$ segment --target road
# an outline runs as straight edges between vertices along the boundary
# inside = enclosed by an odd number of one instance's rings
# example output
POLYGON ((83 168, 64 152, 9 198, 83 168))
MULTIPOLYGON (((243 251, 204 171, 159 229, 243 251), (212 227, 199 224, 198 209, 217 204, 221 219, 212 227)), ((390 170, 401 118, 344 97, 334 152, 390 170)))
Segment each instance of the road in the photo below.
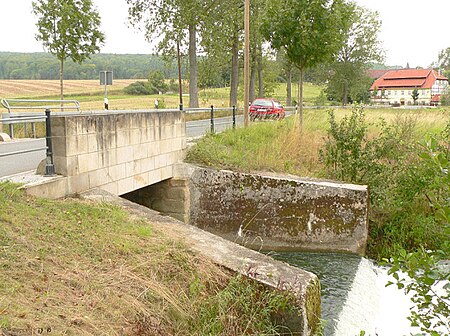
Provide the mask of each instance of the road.
POLYGON ((0 142, 0 177, 7 176, 36 169, 38 165, 45 157, 45 139, 23 139, 19 140, 15 140, 10 142, 0 142), (2 155, 6 153, 12 153, 25 150, 30 151, 26 153, 4 156, 2 155))

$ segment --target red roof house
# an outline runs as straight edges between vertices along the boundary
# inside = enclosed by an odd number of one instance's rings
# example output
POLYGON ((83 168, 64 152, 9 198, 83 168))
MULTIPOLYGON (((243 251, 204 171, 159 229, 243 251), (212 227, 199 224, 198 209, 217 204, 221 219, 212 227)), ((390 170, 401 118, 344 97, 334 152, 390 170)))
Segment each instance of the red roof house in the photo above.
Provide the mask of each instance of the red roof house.
POLYGON ((399 70, 392 70, 387 72, 375 81, 372 85, 370 89, 373 101, 394 104, 410 104, 417 103, 422 105, 436 103, 441 95, 448 85, 448 79, 432 69, 403 69, 399 70), (419 99, 414 103, 411 92, 416 89, 419 91, 419 99))

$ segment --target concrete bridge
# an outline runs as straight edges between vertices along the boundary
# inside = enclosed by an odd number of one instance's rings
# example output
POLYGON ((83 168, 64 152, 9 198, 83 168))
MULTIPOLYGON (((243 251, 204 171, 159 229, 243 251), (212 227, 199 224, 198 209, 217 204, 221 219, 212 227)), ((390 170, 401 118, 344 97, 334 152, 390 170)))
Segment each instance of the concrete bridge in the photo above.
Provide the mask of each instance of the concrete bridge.
POLYGON ((104 190, 116 195, 121 195, 129 192, 173 177, 173 165, 181 161, 186 147, 186 133, 184 112, 176 110, 159 112, 138 111, 126 112, 122 111, 118 112, 111 111, 98 113, 64 114, 55 115, 51 117, 53 150, 53 156, 56 173, 59 177, 48 179, 43 183, 38 183, 28 186, 28 193, 49 198, 58 198, 96 188, 104 190))

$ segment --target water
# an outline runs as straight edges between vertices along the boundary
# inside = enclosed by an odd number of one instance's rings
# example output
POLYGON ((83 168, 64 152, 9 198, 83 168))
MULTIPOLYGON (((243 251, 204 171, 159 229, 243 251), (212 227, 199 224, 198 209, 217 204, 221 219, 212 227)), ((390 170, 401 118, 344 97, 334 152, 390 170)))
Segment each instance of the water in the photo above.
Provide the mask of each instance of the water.
POLYGON ((419 333, 420 329, 410 327, 410 323, 407 319, 411 302, 404 292, 393 286, 385 287, 386 283, 392 279, 387 274, 387 270, 376 266, 369 260, 354 255, 326 253, 286 253, 278 252, 269 254, 276 259, 284 261, 314 273, 319 277, 321 283, 322 299, 322 319, 326 321, 324 332, 324 336, 357 336, 362 331, 371 336, 398 336, 419 333))

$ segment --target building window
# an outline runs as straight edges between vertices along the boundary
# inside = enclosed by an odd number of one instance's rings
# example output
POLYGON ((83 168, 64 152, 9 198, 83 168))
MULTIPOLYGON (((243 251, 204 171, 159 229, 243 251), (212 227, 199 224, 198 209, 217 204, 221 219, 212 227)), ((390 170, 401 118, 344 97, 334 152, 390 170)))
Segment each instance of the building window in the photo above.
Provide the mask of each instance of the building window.
POLYGON ((402 97, 404 94, 404 90, 402 90, 401 93, 402 97))

